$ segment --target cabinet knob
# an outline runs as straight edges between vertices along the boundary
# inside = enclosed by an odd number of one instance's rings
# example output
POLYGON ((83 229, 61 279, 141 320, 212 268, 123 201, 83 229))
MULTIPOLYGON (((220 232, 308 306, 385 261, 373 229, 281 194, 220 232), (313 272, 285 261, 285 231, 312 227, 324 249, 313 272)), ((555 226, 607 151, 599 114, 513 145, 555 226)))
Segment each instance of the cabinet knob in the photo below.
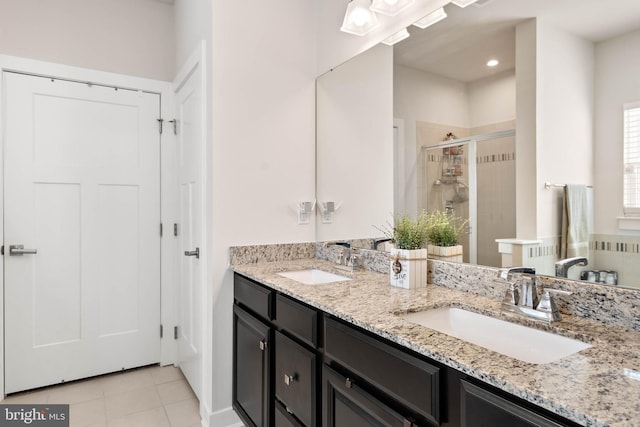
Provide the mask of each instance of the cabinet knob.
POLYGON ((350 378, 346 378, 345 382, 345 386, 350 389, 352 388, 352 380, 350 378))
POLYGON ((260 350, 264 351, 267 347, 267 342, 265 340, 261 340, 259 343, 259 346, 260 350))
POLYGON ((292 375, 286 374, 284 376, 284 383, 288 386, 296 380, 297 376, 296 374, 292 375))

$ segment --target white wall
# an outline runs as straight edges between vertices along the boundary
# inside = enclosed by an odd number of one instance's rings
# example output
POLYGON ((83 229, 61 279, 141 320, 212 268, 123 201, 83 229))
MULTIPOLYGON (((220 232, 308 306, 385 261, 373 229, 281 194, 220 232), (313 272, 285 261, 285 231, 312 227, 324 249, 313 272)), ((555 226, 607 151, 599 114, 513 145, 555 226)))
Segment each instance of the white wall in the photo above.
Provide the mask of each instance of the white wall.
POLYGON ((537 180, 536 187, 538 196, 537 223, 538 237, 555 236, 561 234, 561 191, 544 189, 544 182, 593 185, 594 66, 595 62, 595 50, 592 42, 539 22, 538 31, 538 71, 537 82, 538 86, 537 115, 538 124, 537 145, 537 180))
POLYGON ((210 261, 214 264, 206 285, 210 287, 211 305, 207 326, 211 327, 211 342, 212 390, 210 426, 229 426, 232 386, 232 326, 233 276, 228 267, 228 247, 236 245, 290 242, 307 242, 315 240, 314 224, 298 225, 296 216, 290 207, 298 201, 313 199, 315 194, 315 84, 316 68, 315 55, 314 0, 281 0, 277 2, 241 1, 216 1, 212 3, 211 41, 212 105, 209 115, 212 122, 211 212, 212 240, 210 261))
POLYGON ((0 0, 0 54, 9 55, 124 74, 169 81, 174 77, 174 55, 173 6, 164 3, 148 0, 59 0, 53 1, 31 0, 0 0))
POLYGON ((515 119, 516 103, 516 91, 515 70, 511 69, 503 72, 496 75, 469 83, 467 90, 468 95, 469 127, 471 128, 509 121, 515 119))
POLYGON ((623 198, 622 193, 623 171, 623 115, 622 104, 640 100, 640 57, 638 53, 640 46, 640 31, 636 31, 601 43, 596 45, 596 61, 595 84, 596 97, 595 148, 595 189, 594 193, 596 210, 594 227, 597 234, 614 234, 619 233, 616 217, 623 216, 623 198), (610 189, 605 192, 600 189, 610 189))
POLYGON ((378 45, 317 79, 317 191, 318 203, 330 201, 341 204, 332 223, 318 225, 317 237, 319 241, 368 238, 380 234, 373 226, 380 227, 392 220, 393 200, 393 89, 392 48, 384 45, 378 45))
POLYGON ((538 24, 535 18, 516 25, 516 91, 517 95, 516 104, 516 237, 520 239, 537 239, 537 225, 535 215, 537 208, 536 160, 537 120, 537 40, 538 24))
POLYGON ((517 238, 522 240, 560 235, 561 193, 557 190, 545 190, 544 182, 563 184, 570 183, 592 185, 593 179, 594 61, 594 48, 593 43, 552 27, 539 20, 532 19, 516 26, 516 84, 517 88, 516 177, 517 238))

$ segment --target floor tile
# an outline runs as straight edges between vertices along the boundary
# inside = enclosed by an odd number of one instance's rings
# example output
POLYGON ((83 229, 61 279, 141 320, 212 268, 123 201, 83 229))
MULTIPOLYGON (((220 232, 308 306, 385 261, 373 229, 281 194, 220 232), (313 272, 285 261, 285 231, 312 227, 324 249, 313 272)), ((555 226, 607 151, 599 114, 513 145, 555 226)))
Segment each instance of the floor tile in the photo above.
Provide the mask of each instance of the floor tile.
POLYGON ((108 421, 108 427, 170 427, 170 425, 166 414, 164 408, 161 407, 128 415, 118 419, 108 421))
POLYGON ((199 409, 199 405, 197 399, 192 399, 166 405, 165 404, 165 409, 170 422, 171 427, 189 427, 200 422, 199 409))
POLYGON ((180 369, 172 365, 167 366, 150 368, 150 372, 153 377, 155 384, 159 384, 179 380, 184 378, 180 369))
POLYGON ((162 402, 164 405, 194 398, 196 397, 185 379, 161 384, 156 386, 157 390, 162 402))
POLYGON ((146 388, 137 389, 117 394, 110 395, 105 397, 106 412, 108 421, 114 419, 123 417, 123 416, 151 409, 161 407, 162 403, 154 385, 146 388))
POLYGON ((99 380, 95 379, 96 380, 86 380, 53 387, 49 391, 49 398, 47 403, 56 404, 73 404, 98 399, 104 397, 103 388, 99 380))
POLYGON ((155 384, 151 373, 149 369, 138 369, 130 371, 106 376, 101 379, 104 395, 107 396, 120 393, 147 387, 155 384))
POLYGON ((17 393, 7 397, 2 403, 5 404, 43 404, 48 403, 50 393, 50 389, 43 389, 43 390, 32 392, 27 392, 17 393))
POLYGON ((70 405, 69 420, 70 418, 70 427, 85 427, 99 425, 106 425, 106 417, 105 402, 103 398, 98 398, 100 399, 91 400, 70 405))

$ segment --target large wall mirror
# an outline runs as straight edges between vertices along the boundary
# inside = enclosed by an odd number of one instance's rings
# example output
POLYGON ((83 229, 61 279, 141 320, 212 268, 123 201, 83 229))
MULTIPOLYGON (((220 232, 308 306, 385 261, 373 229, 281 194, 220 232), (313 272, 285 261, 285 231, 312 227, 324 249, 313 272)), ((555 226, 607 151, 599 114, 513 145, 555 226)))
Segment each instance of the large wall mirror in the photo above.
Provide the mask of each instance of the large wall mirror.
POLYGON ((564 184, 580 184, 587 187, 588 266, 570 268, 568 278, 607 281, 607 272, 615 272, 618 286, 640 288, 640 221, 622 219, 623 151, 622 108, 625 103, 640 101, 640 66, 634 58, 640 46, 640 1, 587 2, 575 0, 489 0, 462 9, 450 4, 444 7, 448 18, 426 29, 409 27, 410 37, 392 47, 380 44, 317 78, 317 241, 382 238, 378 228, 393 220, 393 215, 437 208, 471 219, 470 234, 465 237, 465 262, 498 267, 510 265, 518 252, 517 263, 534 267, 542 274, 554 275, 554 264, 560 257, 561 222, 564 184), (487 67, 488 59, 498 59, 498 66, 487 67))

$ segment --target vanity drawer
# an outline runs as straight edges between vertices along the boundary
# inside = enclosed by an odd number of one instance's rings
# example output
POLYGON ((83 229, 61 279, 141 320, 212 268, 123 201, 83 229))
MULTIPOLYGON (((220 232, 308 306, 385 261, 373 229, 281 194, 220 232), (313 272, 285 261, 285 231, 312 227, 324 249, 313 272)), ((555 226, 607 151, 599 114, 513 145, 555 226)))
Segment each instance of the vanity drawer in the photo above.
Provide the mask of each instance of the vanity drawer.
POLYGON ((440 424, 440 368, 402 351, 368 335, 358 330, 353 327, 325 317, 325 333, 324 337, 325 355, 411 410, 425 417, 428 421, 440 424))
POLYGON ((302 341, 312 347, 317 348, 318 344, 318 313, 317 311, 291 299, 285 296, 278 294, 276 297, 275 324, 302 341))
POLYGON ((307 427, 316 426, 317 389, 316 382, 317 358, 316 354, 308 350, 301 345, 277 331, 275 337, 275 391, 276 398, 283 403, 285 407, 307 427))
POLYGON ((273 291, 247 278, 236 273, 234 276, 234 299, 240 304, 266 319, 273 320, 273 291))

